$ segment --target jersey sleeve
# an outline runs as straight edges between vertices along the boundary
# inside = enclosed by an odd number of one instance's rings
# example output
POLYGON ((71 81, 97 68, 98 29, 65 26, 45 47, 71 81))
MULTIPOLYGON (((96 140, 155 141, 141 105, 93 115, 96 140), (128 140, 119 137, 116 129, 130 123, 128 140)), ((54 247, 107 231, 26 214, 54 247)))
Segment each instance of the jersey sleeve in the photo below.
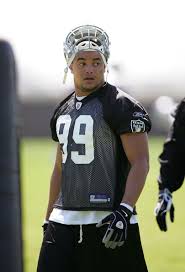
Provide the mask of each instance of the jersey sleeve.
POLYGON ((58 142, 59 141, 58 138, 56 131, 56 122, 58 117, 58 113, 61 106, 61 104, 59 104, 54 111, 54 112, 50 120, 50 125, 51 137, 54 141, 58 142))
POLYGON ((146 132, 148 133, 151 129, 151 121, 147 112, 143 106, 137 101, 129 97, 126 97, 122 95, 121 96, 117 98, 113 104, 112 115, 111 121, 116 133, 120 135, 126 133, 141 133, 146 132))
POLYGON ((171 127, 167 137, 163 145, 163 150, 159 156, 160 170, 159 179, 158 177, 159 189, 168 188, 171 192, 175 191, 180 188, 183 183, 185 175, 184 159, 185 155, 185 100, 183 100, 178 106, 175 112, 174 117, 174 121, 171 127))

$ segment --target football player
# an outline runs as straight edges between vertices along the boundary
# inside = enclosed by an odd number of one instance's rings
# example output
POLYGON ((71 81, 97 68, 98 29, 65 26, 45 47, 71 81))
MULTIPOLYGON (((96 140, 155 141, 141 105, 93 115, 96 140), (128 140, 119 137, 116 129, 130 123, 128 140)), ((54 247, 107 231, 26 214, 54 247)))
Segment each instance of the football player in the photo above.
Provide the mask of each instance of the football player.
POLYGON ((73 29, 68 35, 64 43, 64 53, 67 64, 65 71, 64 83, 69 69, 74 77, 74 92, 58 104, 51 119, 51 131, 53 140, 58 143, 55 165, 51 179, 49 201, 44 226, 44 236, 39 258, 37 272, 68 272, 72 271, 81 272, 90 272, 115 271, 115 267, 122 267, 123 271, 136 272, 146 272, 147 268, 141 243, 136 211, 136 203, 143 189, 149 168, 148 140, 147 135, 151 128, 150 118, 144 107, 136 100, 115 86, 109 84, 105 78, 109 56, 109 37, 103 29, 93 25, 85 25, 73 29))

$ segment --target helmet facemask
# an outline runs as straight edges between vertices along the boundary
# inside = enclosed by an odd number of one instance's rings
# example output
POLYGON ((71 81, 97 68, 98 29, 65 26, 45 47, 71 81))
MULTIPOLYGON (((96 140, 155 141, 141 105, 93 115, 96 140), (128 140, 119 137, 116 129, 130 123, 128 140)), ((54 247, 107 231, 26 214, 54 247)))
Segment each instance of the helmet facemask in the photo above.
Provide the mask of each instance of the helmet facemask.
POLYGON ((107 64, 110 53, 109 50, 109 44, 110 46, 109 38, 105 31, 104 32, 101 28, 91 25, 83 25, 85 26, 81 26, 74 29, 68 34, 64 43, 64 54, 67 64, 67 66, 64 71, 65 73, 63 83, 65 83, 68 70, 69 67, 73 61, 77 53, 81 51, 98 51, 101 55, 104 63, 107 68, 107 64))

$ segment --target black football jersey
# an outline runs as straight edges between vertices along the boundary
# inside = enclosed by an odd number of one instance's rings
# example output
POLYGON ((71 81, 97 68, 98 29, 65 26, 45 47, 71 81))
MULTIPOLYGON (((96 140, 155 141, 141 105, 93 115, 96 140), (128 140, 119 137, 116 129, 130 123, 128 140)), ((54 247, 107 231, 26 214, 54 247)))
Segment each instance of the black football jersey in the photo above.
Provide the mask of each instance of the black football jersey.
POLYGON ((74 93, 64 100, 56 109, 50 123, 51 126, 52 138, 60 143, 63 160, 62 165, 62 170, 61 193, 54 207, 73 210, 111 210, 120 204, 125 188, 125 184, 130 167, 130 165, 126 156, 121 142, 120 135, 124 133, 141 133, 150 131, 151 127, 151 123, 148 114, 142 105, 121 90, 107 83, 101 88, 87 96, 83 100, 78 101, 74 93))
POLYGON ((160 168, 160 175, 158 180, 159 184, 159 189, 168 188, 171 192, 175 191, 181 187, 183 183, 185 175, 185 146, 185 97, 177 106, 175 111, 173 115, 174 121, 171 127, 167 137, 164 143, 162 152, 159 156, 160 168))

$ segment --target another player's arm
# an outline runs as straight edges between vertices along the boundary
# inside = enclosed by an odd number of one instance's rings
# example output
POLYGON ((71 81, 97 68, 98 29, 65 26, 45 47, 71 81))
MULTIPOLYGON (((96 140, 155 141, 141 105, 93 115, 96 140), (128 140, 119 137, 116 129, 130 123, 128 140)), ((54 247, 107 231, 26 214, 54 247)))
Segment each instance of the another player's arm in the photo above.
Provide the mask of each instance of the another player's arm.
POLYGON ((185 101, 183 100, 178 106, 174 115, 174 121, 169 131, 168 136, 166 140, 163 145, 163 149, 161 154, 159 155, 160 169, 160 173, 158 179, 157 179, 159 187, 158 198, 157 203, 154 209, 154 213, 156 217, 157 223, 161 231, 167 231, 167 213, 172 223, 174 220, 174 216, 175 210, 172 199, 172 193, 177 190, 181 187, 184 181, 185 173, 184 163, 185 145, 185 125, 184 121, 185 113, 185 101))
POLYGON ((128 204, 133 207, 134 207, 143 189, 145 182, 149 169, 149 159, 148 140, 147 133, 128 133, 120 135, 121 141, 127 157, 131 165, 131 167, 127 178, 125 192, 123 197, 122 202, 128 204))
POLYGON ((170 130, 170 132, 166 140, 163 145, 163 149, 162 152, 159 157, 160 167, 160 174, 158 180, 159 186, 159 190, 164 190, 162 189, 167 188, 169 189, 171 193, 177 190, 182 186, 185 175, 184 159, 185 149, 185 122, 184 124, 185 109, 184 112, 179 111, 170 130))
POLYGON ((60 146, 58 143, 56 157, 54 166, 50 181, 49 198, 47 210, 46 214, 46 218, 44 219, 48 220, 53 208, 53 204, 54 204, 58 196, 60 191, 61 181, 61 172, 62 166, 61 168, 62 162, 62 156, 60 148, 60 146))

